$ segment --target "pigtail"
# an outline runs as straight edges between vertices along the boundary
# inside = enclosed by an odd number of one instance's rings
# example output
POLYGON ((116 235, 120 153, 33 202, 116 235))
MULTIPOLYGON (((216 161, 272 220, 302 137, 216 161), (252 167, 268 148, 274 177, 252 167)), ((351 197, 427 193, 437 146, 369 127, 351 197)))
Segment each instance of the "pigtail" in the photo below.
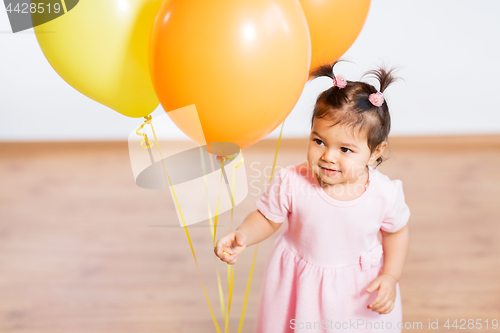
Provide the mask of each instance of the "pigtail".
MULTIPOLYGON (((370 75, 376 78, 379 82, 380 88, 378 93, 373 86, 370 85, 370 89, 375 90, 369 94, 368 99, 371 104, 375 107, 379 120, 379 129, 376 131, 372 131, 369 135, 369 146, 371 151, 383 141, 387 140, 391 126, 391 119, 388 106, 383 93, 390 85, 400 78, 393 75, 397 68, 392 68, 387 71, 384 67, 380 67, 377 69, 366 72, 363 76, 370 75)), ((378 166, 384 161, 381 155, 376 161, 378 166)))
POLYGON ((310 77, 315 78, 322 77, 320 76, 325 76, 330 77, 334 81, 335 77, 333 70, 335 66, 339 61, 336 61, 330 64, 325 64, 318 67, 310 72, 310 77))
POLYGON ((379 81, 380 85, 380 89, 379 91, 383 93, 387 88, 388 86, 397 80, 401 78, 394 76, 394 72, 396 71, 396 67, 389 70, 385 70, 387 69, 381 67, 379 69, 366 72, 363 76, 369 75, 373 76, 379 81))

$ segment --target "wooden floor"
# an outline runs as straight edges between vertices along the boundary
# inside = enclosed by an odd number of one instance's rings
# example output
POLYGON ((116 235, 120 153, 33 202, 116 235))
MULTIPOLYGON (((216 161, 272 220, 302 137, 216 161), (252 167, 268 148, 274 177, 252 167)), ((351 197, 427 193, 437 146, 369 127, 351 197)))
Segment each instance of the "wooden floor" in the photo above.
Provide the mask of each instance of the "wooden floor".
MULTIPOLYGON (((0 332, 53 333, 171 333, 216 332, 183 227, 171 227, 178 223, 172 199, 166 190, 145 190, 136 186, 132 174, 126 141, 114 143, 1 143, 0 151, 0 332)), ((470 330, 477 332, 493 332, 492 319, 500 320, 500 136, 391 138, 389 157, 379 168, 383 173, 403 181, 407 201, 412 213, 410 221, 410 250, 401 283, 405 325, 421 322, 423 329, 410 329, 405 331, 428 331, 429 320, 439 324, 438 332, 457 331, 443 327, 447 319, 460 325, 470 319, 481 321, 483 328, 470 330)), ((222 325, 215 266, 222 274, 222 286, 226 286, 225 264, 214 258, 208 220, 189 228, 203 279, 216 316, 222 325)), ((235 209, 233 227, 237 227, 254 206, 257 196, 252 188, 263 188, 269 176, 258 176, 258 170, 270 170, 277 140, 266 140, 244 150, 247 175, 254 183, 246 200, 235 209)), ((237 332, 247 280, 255 247, 250 247, 235 266, 235 284, 229 332, 237 332)), ((263 271, 276 235, 260 244, 243 331, 252 332, 263 271)), ((286 166, 305 159, 307 140, 282 140, 277 165, 286 166)), ((230 231, 230 211, 220 216, 217 238, 230 231)))

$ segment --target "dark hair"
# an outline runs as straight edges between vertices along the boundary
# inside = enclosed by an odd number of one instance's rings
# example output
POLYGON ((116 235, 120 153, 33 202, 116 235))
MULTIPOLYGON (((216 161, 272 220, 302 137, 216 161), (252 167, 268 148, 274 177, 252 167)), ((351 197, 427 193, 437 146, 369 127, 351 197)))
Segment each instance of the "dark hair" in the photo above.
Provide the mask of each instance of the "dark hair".
MULTIPOLYGON (((367 144, 371 152, 381 143, 387 140, 390 131, 391 121, 387 102, 384 97, 384 103, 379 107, 372 104, 369 100, 369 95, 378 91, 372 85, 361 81, 347 81, 345 88, 340 88, 335 85, 321 93, 317 99, 313 112, 311 120, 311 129, 315 118, 325 118, 334 122, 331 126, 339 124, 345 124, 354 129, 362 130, 366 134, 367 140, 367 144)), ((393 74, 394 68, 388 70, 381 68, 366 72, 363 76, 370 75, 374 76, 380 82, 380 92, 384 92, 388 86, 397 79, 393 74)), ((310 75, 314 78, 325 76, 335 79, 333 68, 339 61, 334 62, 334 63, 323 65, 312 71, 310 75)), ((377 167, 384 160, 380 156, 377 160, 377 167)))

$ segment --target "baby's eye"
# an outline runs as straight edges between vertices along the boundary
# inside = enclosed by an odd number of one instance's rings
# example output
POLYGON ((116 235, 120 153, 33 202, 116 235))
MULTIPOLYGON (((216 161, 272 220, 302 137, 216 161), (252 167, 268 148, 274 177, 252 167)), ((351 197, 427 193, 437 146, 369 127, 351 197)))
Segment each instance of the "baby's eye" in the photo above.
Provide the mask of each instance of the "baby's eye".
POLYGON ((342 146, 341 151, 345 153, 350 152, 354 152, 350 149, 345 147, 343 147, 342 146))
POLYGON ((314 139, 313 141, 317 143, 319 145, 321 145, 323 142, 322 141, 318 139, 314 139))

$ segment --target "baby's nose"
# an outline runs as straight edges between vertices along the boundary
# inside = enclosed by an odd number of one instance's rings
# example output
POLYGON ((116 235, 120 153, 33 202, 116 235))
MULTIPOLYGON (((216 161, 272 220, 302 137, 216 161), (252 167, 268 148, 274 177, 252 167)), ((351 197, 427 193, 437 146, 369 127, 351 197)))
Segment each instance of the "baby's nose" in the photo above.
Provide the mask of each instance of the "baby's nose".
POLYGON ((331 164, 337 164, 338 160, 338 153, 333 150, 327 150, 324 154, 323 156, 323 160, 331 164))

